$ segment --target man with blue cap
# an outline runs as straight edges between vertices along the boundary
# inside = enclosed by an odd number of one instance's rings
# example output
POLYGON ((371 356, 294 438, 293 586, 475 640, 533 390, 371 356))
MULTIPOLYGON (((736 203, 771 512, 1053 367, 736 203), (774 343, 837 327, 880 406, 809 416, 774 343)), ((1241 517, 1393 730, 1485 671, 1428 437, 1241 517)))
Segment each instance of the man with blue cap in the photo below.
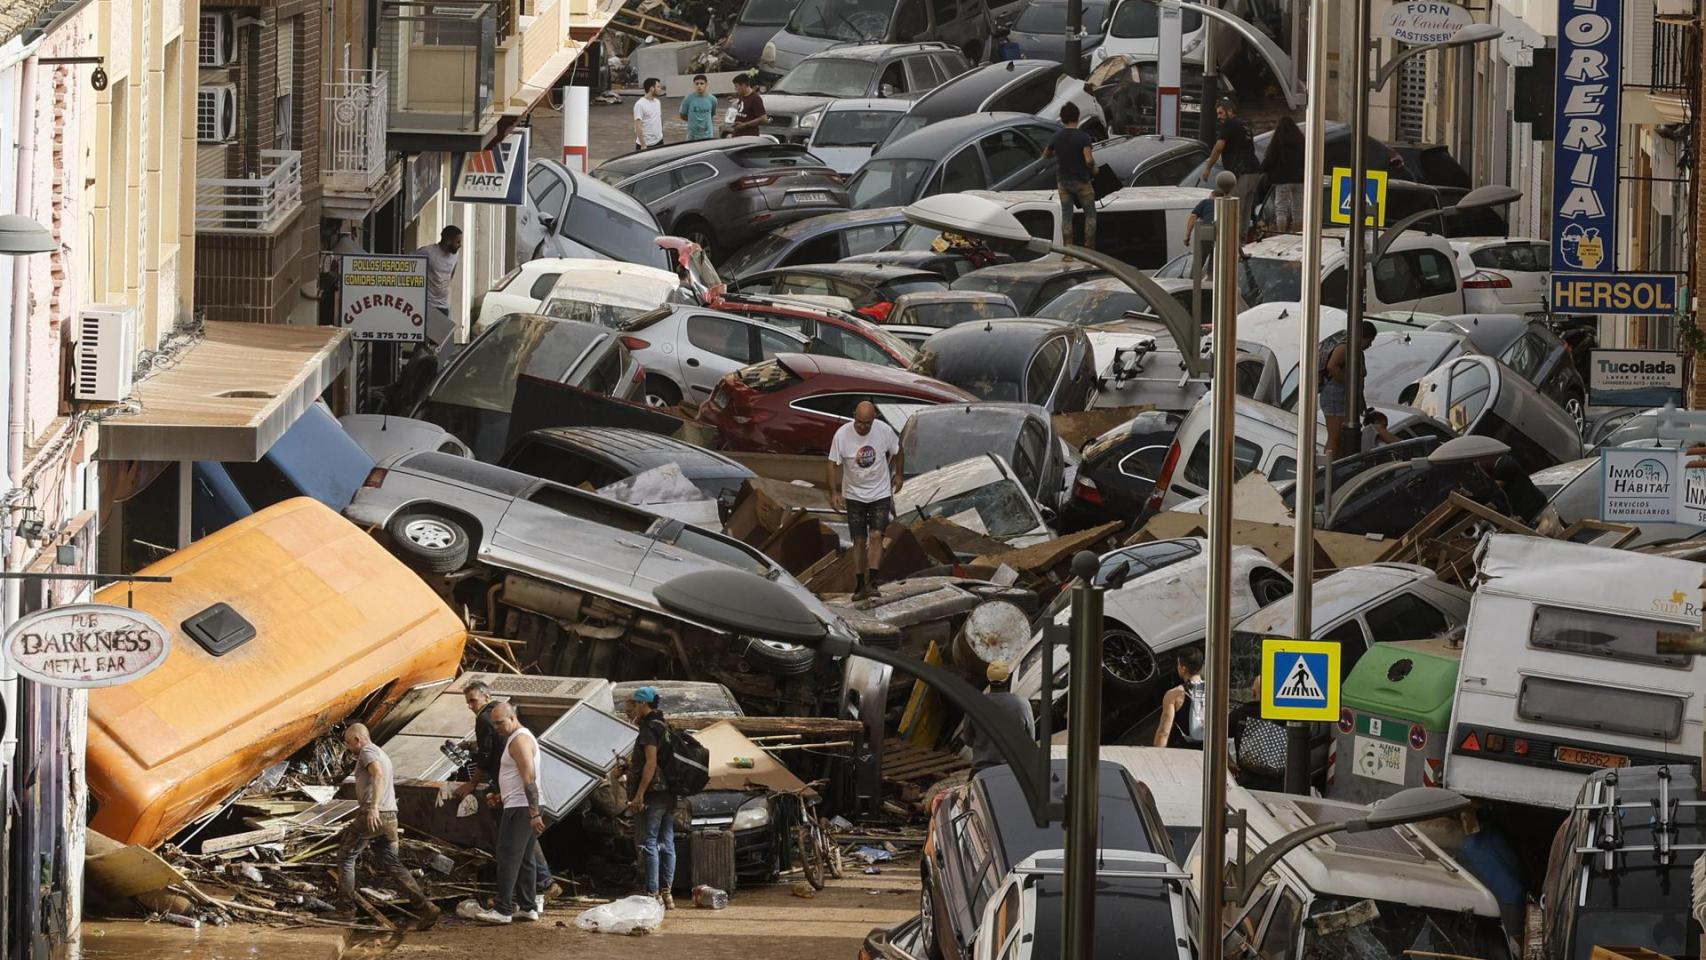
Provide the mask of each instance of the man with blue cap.
POLYGON ((675 863, 674 816, 677 799, 664 778, 661 760, 669 748, 669 731, 659 704, 658 690, 648 685, 635 689, 626 705, 627 716, 640 730, 628 768, 629 814, 637 814, 635 843, 640 853, 647 893, 660 901, 666 909, 674 909, 672 893, 675 863))

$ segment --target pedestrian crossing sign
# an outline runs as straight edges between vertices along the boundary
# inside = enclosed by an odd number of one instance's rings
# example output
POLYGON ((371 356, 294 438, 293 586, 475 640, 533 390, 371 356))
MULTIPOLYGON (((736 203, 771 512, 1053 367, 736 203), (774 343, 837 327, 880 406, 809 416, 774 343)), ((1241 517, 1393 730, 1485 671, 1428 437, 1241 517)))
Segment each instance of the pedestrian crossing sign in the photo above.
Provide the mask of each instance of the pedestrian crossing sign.
MULTIPOLYGON (((1385 171, 1369 170, 1364 181, 1366 202, 1365 207, 1365 224, 1372 226, 1385 226, 1388 175, 1385 171)), ((1332 169, 1331 193, 1333 200, 1329 212, 1332 223, 1349 225, 1353 221, 1351 216, 1353 171, 1349 168, 1337 167, 1332 169)))
POLYGON ((1263 656, 1261 717, 1270 720, 1335 721, 1339 720, 1340 646, 1337 642, 1267 638, 1263 642, 1263 656))

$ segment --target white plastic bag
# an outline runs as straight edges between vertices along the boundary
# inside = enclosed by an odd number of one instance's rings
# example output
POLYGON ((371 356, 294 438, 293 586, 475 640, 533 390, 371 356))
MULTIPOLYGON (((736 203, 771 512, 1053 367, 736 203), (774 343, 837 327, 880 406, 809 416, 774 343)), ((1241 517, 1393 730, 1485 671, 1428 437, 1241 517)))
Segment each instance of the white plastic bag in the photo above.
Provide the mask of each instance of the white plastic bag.
POLYGON ((588 909, 573 919, 576 927, 587 931, 617 934, 635 934, 655 932, 661 925, 664 918, 664 909, 662 904, 650 896, 636 895, 588 909))

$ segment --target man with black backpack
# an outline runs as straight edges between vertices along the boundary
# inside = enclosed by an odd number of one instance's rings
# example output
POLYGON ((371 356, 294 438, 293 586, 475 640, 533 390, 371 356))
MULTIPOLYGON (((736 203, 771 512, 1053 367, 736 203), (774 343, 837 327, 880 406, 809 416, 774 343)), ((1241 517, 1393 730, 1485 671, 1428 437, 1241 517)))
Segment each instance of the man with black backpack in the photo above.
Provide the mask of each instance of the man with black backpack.
POLYGON ((647 893, 660 901, 666 909, 674 909, 672 889, 675 867, 674 814, 678 800, 665 774, 672 736, 659 705, 658 691, 653 686, 642 686, 635 690, 626 705, 627 716, 640 729, 628 767, 629 815, 637 814, 635 842, 640 854, 647 893))

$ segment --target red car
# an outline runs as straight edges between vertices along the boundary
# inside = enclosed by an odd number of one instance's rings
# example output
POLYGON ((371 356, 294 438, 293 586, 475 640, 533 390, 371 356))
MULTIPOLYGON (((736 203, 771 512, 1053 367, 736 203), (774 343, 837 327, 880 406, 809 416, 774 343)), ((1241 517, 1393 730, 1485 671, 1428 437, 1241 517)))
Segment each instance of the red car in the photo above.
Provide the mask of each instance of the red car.
POLYGON ((854 409, 861 400, 876 402, 880 414, 899 432, 908 407, 978 400, 975 396, 959 388, 902 370, 831 356, 783 353, 770 360, 748 366, 725 376, 699 410, 699 421, 718 428, 724 450, 779 453, 826 453, 837 429, 852 418, 854 409))

